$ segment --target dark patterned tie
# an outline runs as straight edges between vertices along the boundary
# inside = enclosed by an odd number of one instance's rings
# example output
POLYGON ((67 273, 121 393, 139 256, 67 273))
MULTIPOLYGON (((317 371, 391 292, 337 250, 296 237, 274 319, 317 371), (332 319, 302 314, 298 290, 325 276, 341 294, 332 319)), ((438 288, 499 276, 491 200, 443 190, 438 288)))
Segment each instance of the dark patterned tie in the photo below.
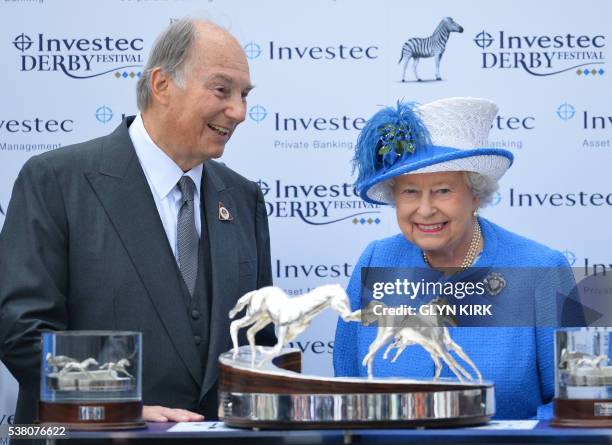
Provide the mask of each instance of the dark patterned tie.
POLYGON ((193 296, 197 276, 198 266, 198 260, 199 238, 196 230, 194 212, 194 199, 195 185, 192 179, 188 176, 182 176, 178 183, 179 188, 182 194, 181 206, 178 213, 177 232, 177 247, 179 267, 183 278, 191 296, 193 296))

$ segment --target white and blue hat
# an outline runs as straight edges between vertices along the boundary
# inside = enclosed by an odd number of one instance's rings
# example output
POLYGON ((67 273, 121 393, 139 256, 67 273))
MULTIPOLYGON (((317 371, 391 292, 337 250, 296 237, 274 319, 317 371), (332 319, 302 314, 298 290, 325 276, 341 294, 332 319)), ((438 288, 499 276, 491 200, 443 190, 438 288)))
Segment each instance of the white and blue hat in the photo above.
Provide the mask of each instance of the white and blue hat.
POLYGON ((488 147, 488 134, 498 110, 497 106, 489 100, 477 98, 458 97, 438 100, 424 105, 398 102, 396 108, 388 107, 377 112, 365 125, 358 138, 353 165, 358 174, 355 185, 361 198, 368 202, 376 204, 393 204, 393 195, 390 181, 398 175, 452 171, 475 172, 498 180, 513 163, 513 154, 507 150, 488 147))

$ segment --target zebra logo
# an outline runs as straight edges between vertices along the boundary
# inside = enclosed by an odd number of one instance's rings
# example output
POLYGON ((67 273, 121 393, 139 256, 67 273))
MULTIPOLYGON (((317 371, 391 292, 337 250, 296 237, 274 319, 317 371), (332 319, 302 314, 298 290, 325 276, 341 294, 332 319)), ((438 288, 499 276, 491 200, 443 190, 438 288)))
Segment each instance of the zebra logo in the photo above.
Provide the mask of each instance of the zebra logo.
POLYGON ((416 80, 421 81, 417 73, 417 67, 420 59, 423 58, 435 57, 436 69, 436 80, 441 80, 440 72, 439 68, 441 59, 443 55, 451 32, 463 33, 463 27, 458 24, 450 17, 446 17, 438 25, 432 35, 426 38, 410 38, 404 43, 398 64, 404 60, 402 82, 406 82, 406 72, 410 59, 414 59, 413 69, 416 80))

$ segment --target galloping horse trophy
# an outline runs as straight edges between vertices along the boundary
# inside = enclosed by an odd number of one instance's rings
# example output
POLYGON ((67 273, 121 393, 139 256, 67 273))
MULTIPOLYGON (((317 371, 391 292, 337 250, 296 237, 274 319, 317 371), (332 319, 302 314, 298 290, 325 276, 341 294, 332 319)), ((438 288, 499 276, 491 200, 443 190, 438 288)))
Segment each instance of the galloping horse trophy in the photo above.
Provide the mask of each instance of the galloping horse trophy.
MULTIPOLYGON (((362 362, 362 366, 367 366, 369 379, 373 379, 373 372, 372 367, 374 358, 379 350, 392 338, 394 339, 388 346, 383 355, 383 359, 387 359, 389 354, 394 347, 397 351, 391 362, 395 362, 407 346, 414 345, 420 345, 429 353, 435 365, 435 371, 434 380, 438 380, 442 369, 440 358, 444 361, 460 381, 475 379, 449 352, 453 351, 471 367, 478 381, 482 381, 482 376, 476 366, 459 345, 451 339, 448 329, 444 324, 457 325, 454 317, 447 315, 440 315, 443 311, 436 311, 436 315, 425 316, 421 315, 407 316, 398 321, 396 315, 389 315, 384 311, 378 311, 383 315, 376 315, 374 308, 379 307, 385 308, 384 302, 376 301, 371 301, 365 309, 355 312, 349 317, 353 320, 360 317, 365 326, 375 322, 378 324, 377 334, 362 362)), ((442 306, 447 304, 446 300, 439 298, 434 298, 427 305, 442 306)))
POLYGON ((298 297, 290 298, 281 288, 270 286, 249 292, 239 299, 235 306, 229 313, 230 320, 234 318, 240 311, 246 307, 246 312, 243 317, 232 322, 230 326, 230 330, 233 346, 233 357, 236 358, 238 354, 238 333, 239 329, 250 326, 246 333, 251 352, 251 364, 255 366, 256 349, 255 334, 270 323, 274 323, 277 329, 278 342, 270 352, 260 351, 264 355, 268 355, 261 363, 280 354, 284 346, 307 328, 315 317, 325 309, 330 308, 338 312, 345 321, 349 321, 352 314, 348 297, 343 288, 337 284, 320 286, 309 292, 298 297))
MULTIPOLYGON (((305 294, 291 298, 280 288, 271 286, 250 292, 241 297, 228 315, 233 320, 229 328, 234 349, 219 356, 219 418, 228 426, 246 428, 316 428, 425 427, 430 426, 445 427, 479 425, 487 422, 495 412, 493 386, 490 382, 471 381, 471 375, 455 361, 449 351, 453 351, 470 365, 480 380, 480 373, 469 359, 450 338, 440 319, 421 317, 417 320, 399 319, 394 328, 386 318, 374 313, 372 304, 361 310, 351 311, 350 301, 342 286, 336 284, 320 286, 305 294), (369 377, 331 377, 303 374, 301 370, 301 352, 283 347, 306 330, 316 316, 328 308, 334 310, 346 322, 378 323, 378 335, 364 359, 364 366, 368 366, 369 377), (372 361, 376 352, 393 340, 385 354, 385 358, 393 348, 398 348, 394 360, 408 345, 419 344, 429 351, 437 367, 436 378, 440 375, 440 359, 448 364, 461 380, 424 381, 400 378, 372 379, 372 361), (270 323, 275 323, 278 340, 274 347, 257 347, 254 335, 270 323), (238 347, 238 330, 247 327, 248 346, 238 347)), ((429 304, 443 303, 435 300, 429 304)))

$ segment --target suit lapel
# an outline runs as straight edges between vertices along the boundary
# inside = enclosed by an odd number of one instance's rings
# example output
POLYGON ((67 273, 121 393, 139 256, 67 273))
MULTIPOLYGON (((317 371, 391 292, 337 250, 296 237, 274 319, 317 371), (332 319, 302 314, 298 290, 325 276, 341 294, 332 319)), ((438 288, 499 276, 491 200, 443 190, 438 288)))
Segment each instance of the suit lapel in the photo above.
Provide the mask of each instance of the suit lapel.
POLYGON ((217 379, 218 358, 221 353, 226 352, 228 341, 230 321, 228 317, 228 313, 235 303, 235 296, 238 291, 239 246, 236 241, 235 225, 238 216, 231 195, 231 187, 228 189, 216 172, 216 165, 212 162, 204 162, 202 195, 205 205, 207 227, 210 242, 212 289, 210 324, 210 341, 204 379, 202 384, 201 397, 205 395, 217 379), (221 201, 235 219, 231 221, 224 221, 219 218, 219 205, 221 201))
MULTIPOLYGON (((202 380, 201 362, 194 341, 187 313, 182 302, 182 292, 175 260, 144 173, 141 167, 130 139, 125 120, 116 131, 109 136, 102 149, 99 171, 86 174, 88 179, 125 247, 142 281, 170 339, 189 372, 199 385, 202 380)), ((154 345, 146 345, 143 347, 154 347, 154 345)))

